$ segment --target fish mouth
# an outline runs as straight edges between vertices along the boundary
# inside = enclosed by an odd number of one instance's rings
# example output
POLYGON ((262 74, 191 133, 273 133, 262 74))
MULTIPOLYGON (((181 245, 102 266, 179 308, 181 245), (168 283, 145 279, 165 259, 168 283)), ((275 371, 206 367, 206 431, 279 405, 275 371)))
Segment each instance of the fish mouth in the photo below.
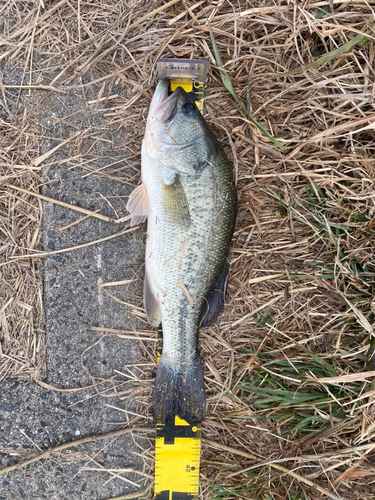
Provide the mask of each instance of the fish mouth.
POLYGON ((153 115, 159 122, 163 123, 167 123, 171 121, 177 112, 177 103, 182 89, 179 87, 170 95, 168 97, 168 83, 165 89, 163 88, 164 93, 160 93, 158 105, 154 109, 153 115))

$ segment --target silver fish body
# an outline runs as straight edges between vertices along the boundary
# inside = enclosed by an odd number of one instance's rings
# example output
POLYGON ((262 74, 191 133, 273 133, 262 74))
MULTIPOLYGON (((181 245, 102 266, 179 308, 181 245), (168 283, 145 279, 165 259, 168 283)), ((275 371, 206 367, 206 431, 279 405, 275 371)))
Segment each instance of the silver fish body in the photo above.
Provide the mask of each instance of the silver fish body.
POLYGON ((142 185, 135 190, 129 199, 128 208, 133 216, 133 224, 147 218, 146 265, 144 287, 144 299, 148 320, 154 326, 163 323, 163 352, 158 366, 153 394, 153 407, 156 421, 172 420, 176 414, 190 423, 201 421, 205 414, 205 402, 202 364, 198 348, 199 327, 214 322, 223 302, 224 285, 228 267, 226 263, 235 219, 235 194, 231 167, 220 145, 208 127, 200 112, 182 88, 177 88, 169 98, 167 92, 167 81, 158 83, 151 105, 142 148, 142 185))

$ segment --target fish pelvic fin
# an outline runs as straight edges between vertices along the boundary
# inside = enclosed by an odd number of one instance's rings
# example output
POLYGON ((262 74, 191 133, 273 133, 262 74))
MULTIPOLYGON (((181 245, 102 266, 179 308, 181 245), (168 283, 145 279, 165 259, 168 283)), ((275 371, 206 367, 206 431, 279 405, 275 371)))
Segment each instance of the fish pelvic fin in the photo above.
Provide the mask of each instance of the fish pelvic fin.
POLYGON ((145 185, 141 183, 141 185, 135 188, 130 195, 126 207, 129 212, 130 212, 131 216, 130 226, 136 225, 145 221, 150 212, 149 202, 147 189, 145 185))
POLYGON ((202 361, 198 350, 189 364, 183 367, 177 367, 166 357, 161 357, 157 370, 154 388, 152 396, 154 417, 155 423, 164 423, 167 421, 173 421, 176 415, 187 422, 192 425, 202 421, 205 416, 205 396, 202 361))

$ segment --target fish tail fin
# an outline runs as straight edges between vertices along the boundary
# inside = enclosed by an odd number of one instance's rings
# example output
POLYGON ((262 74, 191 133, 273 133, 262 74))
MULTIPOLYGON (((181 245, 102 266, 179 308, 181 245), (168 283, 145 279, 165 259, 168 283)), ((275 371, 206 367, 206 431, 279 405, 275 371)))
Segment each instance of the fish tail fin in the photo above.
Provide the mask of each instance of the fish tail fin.
POLYGON ((187 422, 192 425, 203 420, 205 416, 205 396, 202 361, 198 350, 194 357, 187 365, 182 367, 176 366, 165 357, 161 357, 157 370, 153 394, 153 404, 154 418, 155 422, 160 422, 173 421, 176 415, 187 422))

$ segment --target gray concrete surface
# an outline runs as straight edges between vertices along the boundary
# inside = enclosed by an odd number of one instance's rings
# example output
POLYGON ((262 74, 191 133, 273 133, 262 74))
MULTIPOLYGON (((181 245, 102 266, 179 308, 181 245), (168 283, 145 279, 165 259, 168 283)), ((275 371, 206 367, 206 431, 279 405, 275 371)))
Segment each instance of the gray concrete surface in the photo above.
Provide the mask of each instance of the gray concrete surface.
MULTIPOLYGON (((100 283, 138 278, 143 264, 142 230, 138 230, 99 244, 44 259, 44 295, 47 330, 47 383, 58 388, 69 389, 88 386, 93 382, 88 372, 98 381, 116 375, 118 381, 128 380, 115 372, 126 372, 126 366, 139 362, 138 342, 108 335, 91 348, 104 333, 90 330, 92 326, 131 330, 142 328, 142 324, 121 301, 140 304, 142 282, 138 280, 131 284, 101 289, 100 283)), ((111 130, 95 108, 81 111, 83 91, 75 90, 66 95, 45 93, 40 108, 40 122, 43 153, 50 150, 78 131, 83 131, 78 140, 68 143, 45 162, 43 176, 45 183, 43 194, 116 218, 126 215, 125 204, 132 187, 135 170, 113 173, 111 177, 84 176, 89 170, 77 164, 90 160, 90 168, 99 168, 117 161, 116 168, 126 165, 126 158, 121 148, 126 140, 123 129, 111 130), (78 148, 83 157, 74 163, 66 160, 76 155, 78 148)), ((42 388, 34 383, 23 385, 14 381, 5 381, 0 387, 0 467, 16 463, 28 452, 38 447, 42 450, 83 437, 105 433, 118 429, 127 421, 127 413, 112 409, 108 405, 132 411, 137 410, 137 400, 101 397, 92 389, 76 392, 58 392, 42 388)), ((142 469, 142 454, 147 445, 147 440, 126 435, 112 439, 89 444, 72 450, 83 454, 77 463, 66 463, 66 457, 39 462, 0 477, 0 500, 27 500, 106 499, 137 491, 136 487, 105 472, 81 471, 82 466, 88 463, 87 453, 105 468, 117 469, 131 467, 142 469)), ((67 229, 61 229, 80 218, 82 214, 50 203, 44 202, 43 244, 45 249, 57 250, 105 237, 120 231, 125 226, 88 218, 67 229)), ((98 87, 86 87, 85 100, 96 97, 98 87)), ((126 474, 127 478, 138 484, 145 479, 136 474, 126 474)), ((118 88, 111 91, 124 96, 124 89, 118 88)), ((21 95, 18 112, 23 112, 21 95)), ((8 72, 8 81, 15 76, 8 72)), ((111 384, 102 387, 110 390, 111 384)), ((97 467, 92 461, 88 466, 97 467)))

